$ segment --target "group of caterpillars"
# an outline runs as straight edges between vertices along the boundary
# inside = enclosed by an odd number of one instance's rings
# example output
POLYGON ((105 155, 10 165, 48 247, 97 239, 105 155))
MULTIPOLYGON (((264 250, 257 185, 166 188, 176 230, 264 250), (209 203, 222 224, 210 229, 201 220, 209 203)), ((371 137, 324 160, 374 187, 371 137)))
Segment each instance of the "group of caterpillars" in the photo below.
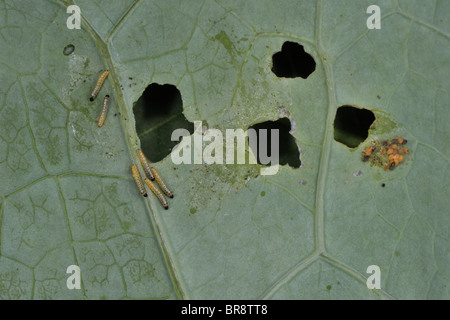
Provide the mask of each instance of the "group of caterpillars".
MULTIPOLYGON (((151 167, 149 162, 143 153, 142 150, 138 149, 137 154, 141 164, 146 174, 147 178, 144 179, 144 182, 160 201, 163 207, 167 210, 168 208, 168 203, 165 197, 158 188, 152 181, 156 180, 161 189, 168 197, 173 198, 173 193, 169 190, 161 176, 154 167, 151 167)), ((141 194, 145 197, 147 197, 147 193, 137 166, 134 163, 131 168, 133 177, 141 194)), ((89 99, 90 101, 94 101, 100 90, 105 80, 109 74, 109 70, 104 70, 99 77, 89 99)), ((105 95, 103 102, 101 112, 98 122, 98 127, 102 127, 107 114, 109 103, 109 95, 105 95)))
MULTIPOLYGON (((172 192, 170 191, 162 178, 155 168, 150 166, 150 164, 141 149, 137 149, 137 154, 141 164, 146 174, 147 178, 144 179, 144 182, 158 199, 166 210, 168 209, 168 203, 164 195, 152 181, 156 180, 156 181, 163 192, 170 198, 174 197, 172 192)), ((131 168, 133 177, 140 192, 144 197, 147 197, 147 193, 143 182, 142 181, 141 176, 137 167, 134 163, 131 168)))
MULTIPOLYGON (((109 74, 109 70, 104 70, 99 77, 89 99, 91 102, 95 99, 99 92, 106 78, 109 74)), ((105 95, 102 105, 101 113, 99 117, 98 123, 98 127, 102 127, 104 122, 106 118, 107 113, 109 104, 109 100, 110 96, 109 95, 105 95)))
POLYGON ((405 155, 409 153, 409 149, 402 146, 407 143, 407 140, 399 137, 388 140, 384 140, 380 142, 372 141, 372 146, 366 147, 362 154, 362 161, 366 162, 366 161, 370 160, 374 163, 376 159, 383 164, 385 170, 392 170, 396 167, 405 159, 405 155))

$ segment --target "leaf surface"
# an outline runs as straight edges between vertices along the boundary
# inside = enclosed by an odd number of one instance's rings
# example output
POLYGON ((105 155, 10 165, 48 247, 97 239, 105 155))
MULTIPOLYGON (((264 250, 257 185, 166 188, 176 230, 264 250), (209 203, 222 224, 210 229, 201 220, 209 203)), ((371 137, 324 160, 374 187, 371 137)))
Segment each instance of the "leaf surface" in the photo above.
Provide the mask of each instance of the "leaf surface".
POLYGON ((449 156, 449 101, 450 3, 445 1, 379 1, 382 17, 380 30, 369 30, 366 25, 368 1, 117 1, 78 1, 82 17, 80 30, 66 28, 66 3, 49 1, 1 1, 0 10, 0 299, 263 299, 449 299, 449 156), (130 166, 138 161, 135 149, 147 145, 156 132, 142 114, 132 112, 135 104, 150 83, 171 84, 180 91, 183 114, 189 122, 200 121, 209 128, 247 130, 251 125, 288 116, 296 127, 292 133, 301 152, 302 167, 295 169, 284 164, 276 175, 260 175, 260 165, 173 164, 170 155, 154 164, 175 194, 166 212, 154 196, 141 197, 131 176, 130 166), (372 110, 377 119, 365 141, 353 150, 333 139, 333 122, 338 106, 351 105, 372 110), (287 40, 301 44, 317 65, 309 78, 278 78, 271 70, 273 57, 287 40), (410 154, 398 168, 386 171, 361 160, 361 153, 373 140, 397 137, 407 138, 410 154), (366 285, 367 267, 375 264, 381 268, 381 290, 369 290, 366 285), (66 268, 77 264, 81 270, 81 290, 68 290, 66 268), (89 95, 100 73, 107 68, 111 72, 95 102, 89 102, 89 95), (96 127, 103 94, 111 95, 110 111, 103 128, 96 127), (76 49, 67 56, 62 53, 69 43, 76 49), (148 136, 135 130, 139 127, 149 131, 148 136))

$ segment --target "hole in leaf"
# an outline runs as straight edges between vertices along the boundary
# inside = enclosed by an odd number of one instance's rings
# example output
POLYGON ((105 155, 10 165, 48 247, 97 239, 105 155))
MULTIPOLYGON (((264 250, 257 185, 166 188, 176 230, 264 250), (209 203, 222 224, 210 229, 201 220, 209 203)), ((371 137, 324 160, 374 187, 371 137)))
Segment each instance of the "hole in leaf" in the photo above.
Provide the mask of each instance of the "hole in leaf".
POLYGON ((191 135, 194 131, 193 124, 186 119, 183 113, 183 106, 180 92, 175 86, 168 84, 161 85, 156 83, 151 83, 144 91, 142 95, 135 104, 133 109, 136 121, 136 130, 141 142, 141 148, 150 162, 158 162, 167 156, 175 145, 180 141, 171 141, 172 132, 176 129, 183 128, 188 130, 191 135))
POLYGON ((295 42, 290 42, 288 41, 283 44, 281 51, 276 53, 272 57, 272 71, 276 76, 280 77, 293 78, 300 77, 305 79, 315 70, 316 64, 313 58, 310 54, 306 53, 303 46, 295 42))
POLYGON ((351 148, 356 147, 367 138, 369 129, 375 120, 375 116, 373 112, 369 110, 350 106, 340 106, 337 110, 334 122, 334 139, 337 141, 342 143, 351 148))
POLYGON ((272 147, 271 142, 272 140, 271 129, 279 129, 279 164, 284 165, 288 164, 290 166, 294 168, 299 168, 301 164, 300 157, 300 152, 294 136, 290 133, 291 129, 291 121, 287 118, 282 118, 275 121, 269 121, 253 125, 248 129, 254 129, 256 132, 257 142, 256 146, 257 146, 256 150, 250 145, 251 148, 256 157, 259 164, 266 164, 261 161, 260 154, 261 153, 260 146, 261 129, 267 129, 267 156, 272 157, 271 153, 272 147))
POLYGON ((75 49, 75 46, 72 44, 70 44, 66 46, 65 47, 63 50, 63 54, 67 56, 73 53, 75 49))

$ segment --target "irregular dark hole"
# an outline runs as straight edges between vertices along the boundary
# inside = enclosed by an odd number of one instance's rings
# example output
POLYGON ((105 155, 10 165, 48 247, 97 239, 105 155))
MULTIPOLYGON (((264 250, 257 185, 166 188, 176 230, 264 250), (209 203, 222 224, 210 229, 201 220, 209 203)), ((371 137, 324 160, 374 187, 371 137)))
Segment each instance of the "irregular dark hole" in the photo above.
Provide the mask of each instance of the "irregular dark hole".
POLYGON ((282 118, 275 121, 269 121, 257 124, 250 127, 249 129, 255 129, 257 138, 257 150, 251 149, 257 158, 257 163, 262 164, 260 156, 259 144, 260 138, 260 129, 267 129, 267 153, 270 158, 272 149, 271 142, 271 129, 279 129, 279 164, 284 165, 288 164, 290 166, 294 168, 299 168, 301 164, 300 157, 300 153, 299 148, 294 137, 290 134, 291 126, 290 120, 287 118, 282 118))
POLYGON ((74 45, 70 44, 66 46, 63 50, 63 54, 67 56, 73 53, 75 48, 74 45))
POLYGON ((158 162, 167 156, 175 145, 180 141, 171 141, 171 135, 174 130, 183 128, 188 130, 191 135, 194 131, 193 123, 187 121, 183 113, 182 99, 179 91, 175 86, 168 84, 160 85, 152 82, 145 90, 134 106, 134 111, 136 122, 136 130, 141 142, 141 147, 150 162, 158 162))
POLYGON ((316 64, 314 60, 310 54, 306 53, 303 46, 297 43, 288 41, 283 44, 281 51, 276 53, 272 57, 272 72, 279 77, 293 78, 300 77, 305 79, 315 70, 316 64))
POLYGON ((334 122, 334 138, 335 140, 344 144, 351 148, 356 147, 368 137, 368 130, 376 119, 374 113, 370 110, 358 108, 350 106, 342 106, 337 109, 337 111, 334 122))

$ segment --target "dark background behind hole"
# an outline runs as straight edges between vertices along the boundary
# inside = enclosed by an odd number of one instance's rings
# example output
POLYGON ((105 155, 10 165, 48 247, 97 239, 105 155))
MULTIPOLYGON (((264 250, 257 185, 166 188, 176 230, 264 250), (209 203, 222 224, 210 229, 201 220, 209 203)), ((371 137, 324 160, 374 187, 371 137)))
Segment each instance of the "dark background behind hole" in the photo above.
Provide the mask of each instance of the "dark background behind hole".
MULTIPOLYGON (((269 121, 257 124, 250 127, 256 130, 256 132, 258 139, 258 149, 259 147, 259 129, 267 129, 268 149, 268 153, 270 157, 271 146, 271 142, 270 129, 279 129, 279 140, 280 144, 279 149, 279 160, 281 165, 288 165, 294 168, 299 168, 301 164, 300 157, 299 149, 296 142, 295 138, 289 133, 291 129, 291 124, 289 119, 285 118, 280 119, 275 121, 269 121)), ((261 164, 259 157, 259 151, 257 155, 255 151, 256 150, 252 150, 256 157, 259 164, 261 164)))
POLYGON ((194 129, 192 123, 187 121, 183 113, 183 107, 181 95, 179 91, 175 86, 168 84, 161 85, 153 83, 147 87, 142 95, 135 104, 133 109, 136 121, 136 130, 141 142, 141 147, 148 159, 152 162, 158 162, 167 156, 175 145, 179 143, 178 141, 171 141, 171 135, 174 130, 180 128, 185 128, 192 134, 194 129))
POLYGON ((368 137, 368 131, 370 127, 376 119, 374 113, 367 109, 362 109, 350 106, 340 106, 337 110, 334 122, 334 139, 352 148, 356 147, 368 137))
POLYGON ((276 53, 272 56, 272 71, 276 76, 280 77, 293 78, 300 77, 305 79, 315 70, 316 64, 312 56, 305 52, 303 46, 295 42, 286 41, 283 45, 281 51, 276 53))

